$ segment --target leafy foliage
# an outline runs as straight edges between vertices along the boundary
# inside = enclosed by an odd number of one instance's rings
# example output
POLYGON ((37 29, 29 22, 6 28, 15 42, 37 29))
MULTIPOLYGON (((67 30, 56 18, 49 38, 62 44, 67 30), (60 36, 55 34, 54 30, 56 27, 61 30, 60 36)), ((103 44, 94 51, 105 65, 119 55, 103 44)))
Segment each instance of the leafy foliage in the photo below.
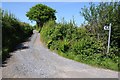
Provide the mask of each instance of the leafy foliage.
POLYGON ((99 67, 100 66, 104 68, 112 69, 114 70, 118 70, 118 60, 119 58, 117 54, 118 52, 118 48, 115 47, 110 49, 111 50, 110 52, 112 53, 107 54, 105 53, 106 49, 103 42, 96 37, 96 34, 89 33, 89 31, 84 27, 76 27, 73 22, 66 22, 56 23, 53 21, 48 21, 43 27, 41 31, 41 38, 43 42, 45 42, 46 45, 49 49, 57 51, 59 55, 61 55, 70 59, 77 60, 75 61, 85 62, 83 63, 94 65, 99 67))
POLYGON ((56 20, 56 16, 55 15, 56 11, 53 9, 45 5, 41 4, 38 4, 36 5, 31 8, 30 8, 29 12, 27 12, 26 16, 29 17, 30 20, 32 20, 36 21, 38 27, 42 27, 44 23, 52 19, 52 20, 56 20))
POLYGON ((32 30, 33 30, 31 26, 29 24, 22 22, 20 22, 13 14, 6 12, 8 11, 1 10, 0 13, 2 13, 2 36, 3 34, 2 39, 2 56, 3 60, 2 58, 3 62, 6 58, 7 55, 8 57, 8 53, 13 50, 15 46, 19 43, 23 41, 32 34, 32 30))
MULTIPOLYGON (((92 3, 90 3, 90 7, 89 8, 85 7, 81 9, 83 10, 80 12, 83 17, 84 17, 88 24, 86 27, 91 33, 98 34, 98 33, 102 35, 103 34, 105 35, 104 37, 106 36, 105 33, 107 33, 103 30, 103 26, 108 25, 111 23, 112 24, 112 28, 111 41, 112 47, 114 46, 118 46, 120 49, 120 26, 119 28, 120 24, 120 14, 119 16, 120 12, 120 2, 108 2, 104 3, 100 3, 99 5, 96 5, 92 3)), ((102 37, 102 40, 105 40, 105 38, 103 39, 102 37)))
MULTIPOLYGON (((89 24, 86 27, 86 29, 90 31, 90 33, 99 34, 101 35, 98 35, 103 37, 100 37, 100 39, 104 45, 105 46, 107 47, 107 42, 106 44, 107 40, 106 42, 108 36, 108 32, 103 30, 103 26, 105 25, 109 25, 111 22, 112 26, 111 40, 110 49, 110 53, 108 54, 110 58, 111 57, 113 58, 111 59, 116 59, 115 61, 119 60, 119 58, 118 58, 120 55, 120 14, 119 16, 120 12, 120 2, 108 2, 104 3, 100 3, 99 5, 96 5, 92 3, 90 3, 90 7, 89 8, 85 7, 84 7, 80 13, 81 13, 87 22, 89 24)), ((116 62, 118 63, 120 62, 116 62)), ((119 66, 120 64, 118 65, 119 66)))

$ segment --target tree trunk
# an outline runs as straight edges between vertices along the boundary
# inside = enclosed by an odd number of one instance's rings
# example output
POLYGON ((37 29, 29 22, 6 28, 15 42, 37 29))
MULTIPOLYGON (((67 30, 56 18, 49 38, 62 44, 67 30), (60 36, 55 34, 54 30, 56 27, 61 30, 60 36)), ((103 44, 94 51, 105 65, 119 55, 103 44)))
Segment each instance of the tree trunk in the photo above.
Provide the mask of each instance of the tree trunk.
POLYGON ((37 22, 37 24, 38 28, 42 28, 43 27, 43 23, 41 22, 37 22))
POLYGON ((40 31, 38 32, 40 32, 43 26, 43 23, 41 22, 36 22, 37 24, 37 28, 36 29, 40 31))

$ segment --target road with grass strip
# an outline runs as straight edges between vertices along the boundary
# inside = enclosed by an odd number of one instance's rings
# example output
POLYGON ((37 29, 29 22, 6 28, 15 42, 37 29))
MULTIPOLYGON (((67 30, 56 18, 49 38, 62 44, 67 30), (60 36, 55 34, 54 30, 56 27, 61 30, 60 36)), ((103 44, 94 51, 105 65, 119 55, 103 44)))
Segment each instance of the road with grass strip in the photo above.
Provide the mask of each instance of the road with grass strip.
POLYGON ((118 72, 110 70, 98 68, 92 67, 85 64, 81 63, 62 57, 55 53, 51 51, 45 47, 43 45, 40 41, 40 34, 36 31, 34 31, 34 33, 31 38, 27 41, 23 43, 22 42, 22 46, 18 46, 15 52, 9 53, 12 55, 8 60, 7 58, 6 65, 5 63, 3 68, 2 66, 2 77, 5 78, 118 78, 118 72))

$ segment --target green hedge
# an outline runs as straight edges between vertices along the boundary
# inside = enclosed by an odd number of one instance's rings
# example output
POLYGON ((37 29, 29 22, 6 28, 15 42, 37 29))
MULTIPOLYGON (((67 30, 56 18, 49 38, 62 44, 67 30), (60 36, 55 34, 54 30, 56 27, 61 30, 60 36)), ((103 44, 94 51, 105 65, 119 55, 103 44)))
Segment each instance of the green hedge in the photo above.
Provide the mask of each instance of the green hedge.
POLYGON ((18 44, 23 41, 32 34, 32 31, 33 29, 29 24, 19 21, 13 14, 9 13, 6 11, 0 9, 0 13, 2 14, 2 61, 4 61, 9 54, 8 53, 12 51, 13 51, 13 50, 17 44, 18 44))
POLYGON ((49 49, 57 51, 58 54, 67 58, 71 59, 88 64, 96 66, 110 69, 119 71, 118 67, 119 61, 118 63, 118 58, 120 59, 118 56, 119 50, 118 52, 118 47, 113 46, 115 47, 110 48, 110 53, 106 54, 106 48, 103 42, 103 40, 99 40, 97 39, 95 34, 91 34, 85 27, 76 27, 72 22, 66 23, 67 22, 60 23, 56 23, 53 21, 48 21, 43 27, 41 31, 41 39, 46 45, 49 49))

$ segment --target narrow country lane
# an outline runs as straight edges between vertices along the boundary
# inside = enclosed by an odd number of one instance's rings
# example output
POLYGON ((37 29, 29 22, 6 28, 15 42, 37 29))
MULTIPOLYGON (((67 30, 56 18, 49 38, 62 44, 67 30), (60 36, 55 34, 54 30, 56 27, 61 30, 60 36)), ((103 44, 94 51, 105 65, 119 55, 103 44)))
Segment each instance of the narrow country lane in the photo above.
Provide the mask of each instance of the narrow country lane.
POLYGON ((31 38, 29 42, 22 43, 25 45, 23 46, 28 46, 28 48, 26 48, 20 49, 11 53, 12 57, 7 60, 7 65, 6 63, 5 67, 2 67, 2 77, 5 78, 118 78, 118 72, 112 71, 113 70, 108 70, 92 67, 85 64, 84 64, 71 60, 65 58, 60 56, 57 54, 51 51, 42 45, 40 41, 40 34, 38 32, 34 31, 34 33, 31 38))

